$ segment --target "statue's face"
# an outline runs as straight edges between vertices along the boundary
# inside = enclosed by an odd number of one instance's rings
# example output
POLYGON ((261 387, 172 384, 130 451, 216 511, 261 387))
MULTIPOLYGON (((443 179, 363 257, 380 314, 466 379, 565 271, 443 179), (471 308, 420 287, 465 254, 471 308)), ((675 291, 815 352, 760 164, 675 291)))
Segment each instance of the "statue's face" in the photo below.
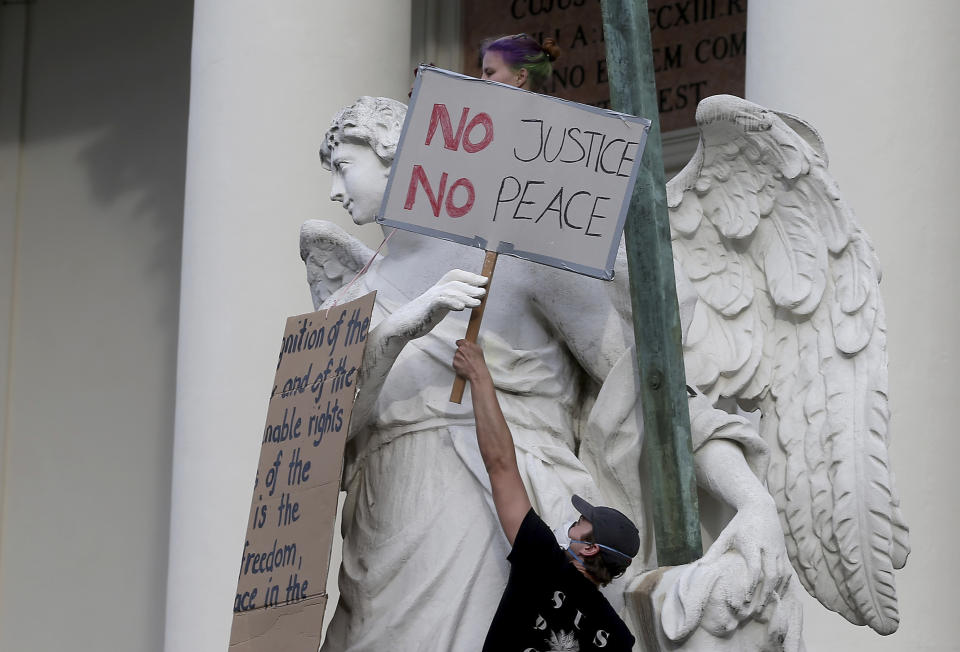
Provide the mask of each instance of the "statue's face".
POLYGON ((390 167, 382 161, 367 144, 340 143, 332 150, 330 162, 333 176, 330 196, 331 200, 341 202, 356 224, 367 224, 373 221, 379 209, 385 190, 390 167))

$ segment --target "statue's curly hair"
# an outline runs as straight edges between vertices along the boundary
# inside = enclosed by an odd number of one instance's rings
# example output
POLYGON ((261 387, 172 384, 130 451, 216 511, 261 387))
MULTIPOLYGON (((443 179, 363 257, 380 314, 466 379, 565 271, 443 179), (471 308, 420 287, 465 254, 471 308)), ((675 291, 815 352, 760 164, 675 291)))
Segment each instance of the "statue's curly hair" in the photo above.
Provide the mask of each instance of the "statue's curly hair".
POLYGON ((343 141, 364 144, 370 147, 385 164, 392 163, 398 144, 407 109, 406 105, 390 98, 362 96, 354 104, 339 111, 333 119, 320 147, 320 158, 324 167, 330 170, 332 150, 343 141))

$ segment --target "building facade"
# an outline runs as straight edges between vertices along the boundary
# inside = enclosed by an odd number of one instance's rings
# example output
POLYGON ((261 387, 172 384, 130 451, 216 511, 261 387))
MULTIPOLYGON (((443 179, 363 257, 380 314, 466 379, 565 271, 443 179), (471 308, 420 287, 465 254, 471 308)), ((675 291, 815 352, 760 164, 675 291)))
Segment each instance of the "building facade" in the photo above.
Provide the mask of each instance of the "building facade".
MULTIPOLYGON (((298 225, 308 218, 330 219, 351 228, 341 207, 328 201, 329 177, 319 164, 317 146, 335 110, 366 94, 406 98, 414 60, 437 61, 461 46, 444 40, 456 18, 445 3, 311 0, 271 3, 231 0, 34 1, 0 6, 0 564, 0 651, 104 650, 185 652, 225 649, 250 489, 279 335, 286 316, 312 308, 298 251, 298 225)), ((958 533, 953 467, 960 456, 952 425, 953 375, 960 364, 954 254, 960 245, 951 181, 960 156, 951 113, 960 96, 960 46, 953 34, 960 8, 934 0, 913 3, 750 0, 747 25, 746 98, 808 119, 823 135, 840 190, 874 241, 884 267, 893 430, 892 456, 914 553, 898 577, 901 630, 886 638, 850 624, 810 600, 805 612, 808 649, 960 650, 951 599, 960 571, 951 547, 958 533)), ((357 235, 376 247, 381 234, 369 226, 357 235)))

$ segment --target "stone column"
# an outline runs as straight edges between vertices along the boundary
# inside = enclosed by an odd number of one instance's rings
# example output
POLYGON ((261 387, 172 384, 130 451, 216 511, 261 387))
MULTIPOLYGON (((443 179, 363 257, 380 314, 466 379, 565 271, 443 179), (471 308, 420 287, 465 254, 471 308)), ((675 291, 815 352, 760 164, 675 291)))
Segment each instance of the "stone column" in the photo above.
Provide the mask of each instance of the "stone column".
POLYGON ((960 581, 954 542, 960 532, 954 502, 960 446, 955 433, 956 372, 960 357, 956 334, 960 313, 955 282, 960 235, 954 192, 960 155, 954 122, 960 94, 960 78, 955 69, 960 56, 956 27, 960 22, 960 4, 933 0, 904 3, 871 0, 783 2, 776 0, 749 0, 746 90, 750 100, 800 116, 813 124, 824 138, 832 171, 845 198, 874 242, 884 269, 882 289, 887 309, 892 441, 891 456, 914 553, 896 579, 900 608, 900 629, 887 639, 853 626, 810 599, 805 602, 805 636, 808 649, 891 650, 948 649, 956 645, 953 587, 960 581))
POLYGON ((262 429, 285 316, 312 310, 298 249, 298 225, 308 218, 338 219, 343 211, 328 200, 329 182, 316 153, 331 115, 360 95, 386 95, 404 99, 409 88, 410 2, 295 0, 281 4, 248 0, 196 0, 195 7, 178 355, 177 397, 165 651, 227 650, 233 601, 262 429))

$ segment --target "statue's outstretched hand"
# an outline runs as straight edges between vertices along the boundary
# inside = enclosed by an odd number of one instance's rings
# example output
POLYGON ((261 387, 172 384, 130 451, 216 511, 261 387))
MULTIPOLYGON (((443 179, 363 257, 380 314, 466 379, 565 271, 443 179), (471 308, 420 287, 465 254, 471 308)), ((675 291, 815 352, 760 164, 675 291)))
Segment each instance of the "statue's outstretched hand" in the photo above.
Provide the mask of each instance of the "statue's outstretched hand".
POLYGON ((487 277, 457 269, 448 272, 433 286, 416 298, 400 307, 382 321, 371 331, 360 375, 360 391, 357 398, 351 423, 351 432, 355 432, 369 422, 379 393, 388 374, 404 346, 410 341, 427 334, 452 310, 461 310, 478 306, 486 291, 482 286, 488 282, 487 277))
POLYGON ((754 501, 741 507, 707 552, 700 560, 678 569, 679 575, 666 590, 666 597, 661 606, 661 625, 667 638, 679 644, 688 639, 695 629, 702 628, 714 637, 727 637, 740 630, 744 641, 750 637, 745 628, 760 625, 770 636, 777 635, 781 643, 776 649, 786 652, 798 652, 803 649, 800 634, 802 620, 794 586, 790 582, 792 572, 773 500, 754 501))
POLYGON ((452 310, 458 311, 478 306, 486 291, 483 286, 487 283, 487 277, 462 270, 455 269, 448 272, 432 287, 395 313, 399 334, 408 339, 414 339, 422 336, 429 332, 452 310))
POLYGON ((672 641, 681 642, 699 628, 721 638, 749 623, 770 623, 760 629, 784 633, 782 651, 793 652, 799 649, 799 625, 794 617, 800 610, 792 601, 784 602, 783 598, 792 587, 792 572, 775 502, 748 463, 748 456, 762 471, 765 448, 746 419, 713 408, 704 396, 691 399, 691 427, 696 441, 707 440, 696 447, 695 460, 698 484, 737 511, 701 559, 681 567, 663 602, 660 621, 665 635, 672 641))
POLYGON ((791 576, 792 569, 789 563, 783 535, 773 498, 761 498, 741 507, 716 539, 702 559, 703 564, 718 563, 724 553, 734 551, 740 554, 746 566, 746 577, 741 578, 744 590, 742 605, 730 605, 743 616, 759 612, 775 595, 782 595, 791 576))
POLYGON ((483 286, 487 283, 487 277, 458 269, 453 269, 445 274, 435 285, 418 298, 429 303, 428 311, 432 317, 434 313, 442 312, 441 319, 450 310, 460 311, 467 307, 472 308, 478 306, 486 291, 483 286))

